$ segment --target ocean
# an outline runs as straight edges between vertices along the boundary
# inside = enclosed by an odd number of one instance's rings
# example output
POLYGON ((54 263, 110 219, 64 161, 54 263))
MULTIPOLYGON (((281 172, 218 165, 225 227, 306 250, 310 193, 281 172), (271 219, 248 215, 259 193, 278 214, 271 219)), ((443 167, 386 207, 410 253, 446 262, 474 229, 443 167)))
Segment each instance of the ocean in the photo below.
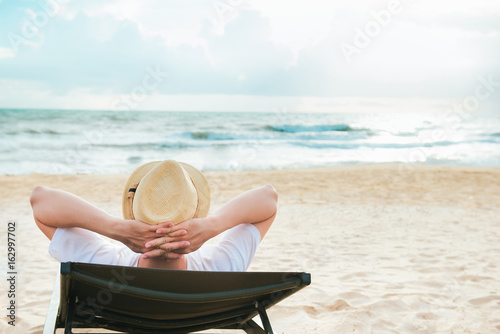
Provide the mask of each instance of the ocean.
POLYGON ((34 173, 65 174, 88 173, 93 174, 128 173, 141 164, 149 161, 171 159, 186 162, 202 170, 234 170, 299 168, 378 163, 405 163, 451 165, 500 166, 500 116, 496 114, 473 114, 467 115, 393 112, 389 113, 299 113, 283 112, 261 113, 195 112, 174 112, 34 110, 18 110, 0 109, 0 175, 34 173))

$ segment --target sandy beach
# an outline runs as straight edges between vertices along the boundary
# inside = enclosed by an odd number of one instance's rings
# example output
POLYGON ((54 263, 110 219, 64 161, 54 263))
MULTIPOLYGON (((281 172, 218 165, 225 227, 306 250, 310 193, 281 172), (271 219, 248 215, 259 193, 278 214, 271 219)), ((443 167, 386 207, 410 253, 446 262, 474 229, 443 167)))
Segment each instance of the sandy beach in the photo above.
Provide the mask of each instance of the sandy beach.
MULTIPOLYGON (((500 167, 455 167, 384 164, 375 165, 287 170, 214 172, 206 173, 212 192, 212 212, 239 192, 267 183, 273 184, 279 193, 279 211, 275 222, 258 251, 249 271, 305 271, 312 274, 312 284, 268 311, 275 333, 498 333, 500 327, 500 167)), ((33 175, 0 176, 3 194, 0 204, 3 223, 1 247, 3 256, 0 305, 4 313, 9 301, 7 297, 6 234, 8 220, 17 220, 16 239, 18 281, 16 289, 16 327, 8 326, 5 314, 0 323, 0 333, 41 333, 59 264, 47 253, 49 242, 34 223, 29 202, 30 191, 38 184, 70 191, 115 215, 121 216, 121 192, 127 175, 33 175)))

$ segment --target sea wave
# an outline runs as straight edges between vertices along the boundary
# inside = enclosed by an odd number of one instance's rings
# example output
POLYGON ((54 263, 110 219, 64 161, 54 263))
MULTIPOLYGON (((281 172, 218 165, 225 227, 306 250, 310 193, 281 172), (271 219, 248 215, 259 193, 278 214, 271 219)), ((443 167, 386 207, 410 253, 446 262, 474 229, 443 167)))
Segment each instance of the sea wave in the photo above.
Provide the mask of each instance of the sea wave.
POLYGON ((182 137, 186 137, 197 140, 233 140, 238 139, 234 134, 226 133, 221 133, 206 131, 201 131, 197 132, 186 132, 181 135, 182 137))
POLYGON ((231 141, 252 140, 265 139, 263 135, 258 133, 224 132, 200 131, 195 131, 191 132, 185 132, 177 135, 178 138, 183 139, 187 139, 199 141, 207 140, 208 141, 231 141))
POLYGON ((355 129, 346 124, 342 124, 320 125, 268 125, 264 127, 267 130, 279 132, 293 133, 308 132, 321 132, 344 131, 354 131, 355 129))
POLYGON ((381 149, 379 148, 388 149, 407 149, 425 147, 433 147, 450 146, 455 145, 458 143, 449 141, 444 141, 428 143, 418 143, 420 142, 412 143, 372 143, 357 141, 359 142, 347 142, 325 141, 290 141, 289 144, 305 147, 319 149, 356 149, 360 148, 381 149))
POLYGON ((32 135, 38 135, 42 134, 47 135, 63 135, 68 133, 66 133, 61 131, 57 131, 52 129, 37 129, 29 128, 27 129, 11 130, 6 132, 7 135, 21 135, 25 134, 32 135))
POLYGON ((231 113, 201 112, 197 113, 143 112, 126 113, 105 111, 24 110, 0 110, 0 174, 13 173, 54 173, 65 172, 116 173, 134 169, 139 163, 170 158, 195 164, 204 168, 220 169, 235 168, 235 161, 239 168, 279 168, 335 165, 349 163, 375 163, 401 161, 401 156, 406 157, 417 150, 424 152, 427 163, 486 165, 500 165, 500 115, 473 116, 451 128, 444 126, 442 120, 427 114, 375 114, 313 114, 285 113, 277 120, 274 114, 256 113, 231 113), (54 164, 62 168, 53 169, 54 164))

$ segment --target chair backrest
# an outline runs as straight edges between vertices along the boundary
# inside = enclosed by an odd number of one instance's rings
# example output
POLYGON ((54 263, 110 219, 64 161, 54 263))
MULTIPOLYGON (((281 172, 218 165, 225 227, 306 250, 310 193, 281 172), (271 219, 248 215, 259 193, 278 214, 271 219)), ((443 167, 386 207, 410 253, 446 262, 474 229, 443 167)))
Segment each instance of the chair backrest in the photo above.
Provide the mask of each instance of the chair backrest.
POLYGON ((72 317, 76 327, 102 327, 116 330, 151 329, 179 329, 191 331, 219 327, 229 327, 244 323, 259 313, 257 306, 268 308, 310 284, 310 275, 306 273, 290 272, 214 272, 180 271, 75 263, 61 263, 61 298, 58 319, 60 325, 72 317))

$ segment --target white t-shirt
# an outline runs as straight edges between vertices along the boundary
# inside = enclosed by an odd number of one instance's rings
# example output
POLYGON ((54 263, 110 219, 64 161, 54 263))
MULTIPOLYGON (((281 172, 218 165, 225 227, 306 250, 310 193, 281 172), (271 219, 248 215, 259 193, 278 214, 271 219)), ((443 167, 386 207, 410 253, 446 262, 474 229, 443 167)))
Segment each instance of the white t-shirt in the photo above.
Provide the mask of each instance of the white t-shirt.
MULTIPOLYGON (((49 245, 49 254, 59 262, 77 262, 125 266, 137 266, 141 254, 134 252, 125 245, 117 245, 105 239, 96 233, 85 229, 73 227, 74 228, 57 228, 49 245)), ((223 237, 217 245, 204 245, 196 251, 186 255, 188 270, 207 271, 246 271, 252 261, 261 239, 259 230, 253 224, 241 224, 223 233, 223 237)))

